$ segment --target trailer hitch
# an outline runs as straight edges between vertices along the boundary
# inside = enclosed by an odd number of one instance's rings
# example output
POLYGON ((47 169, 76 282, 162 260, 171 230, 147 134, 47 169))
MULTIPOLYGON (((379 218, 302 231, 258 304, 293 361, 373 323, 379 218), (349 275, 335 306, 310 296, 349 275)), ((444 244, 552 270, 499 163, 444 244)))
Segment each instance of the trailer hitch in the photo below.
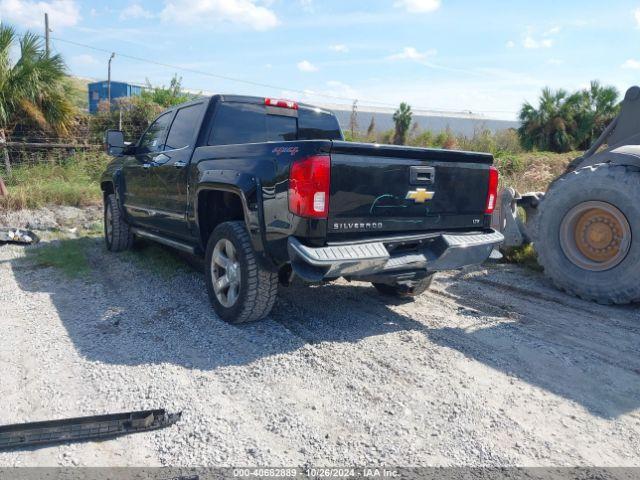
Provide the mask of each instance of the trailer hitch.
POLYGON ((154 430, 170 426, 177 422, 181 416, 181 412, 175 413, 168 413, 163 409, 151 410, 65 419, 0 426, 0 451, 5 450, 66 442, 75 442, 115 437, 128 434, 154 430))

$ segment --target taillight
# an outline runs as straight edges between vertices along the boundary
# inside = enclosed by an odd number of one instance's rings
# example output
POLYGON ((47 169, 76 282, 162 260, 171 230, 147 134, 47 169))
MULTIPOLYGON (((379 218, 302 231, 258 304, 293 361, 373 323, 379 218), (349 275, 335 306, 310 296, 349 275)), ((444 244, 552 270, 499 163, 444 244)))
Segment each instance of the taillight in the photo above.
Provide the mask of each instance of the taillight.
POLYGON ((290 100, 280 99, 269 98, 265 98, 265 105, 268 106, 298 110, 298 104, 295 102, 290 100))
POLYGON ((497 200, 498 186, 499 174, 497 169, 492 165, 489 170, 488 190, 487 197, 486 201, 485 214, 492 214, 495 208, 497 200))
POLYGON ((288 197, 289 210, 296 215, 309 218, 327 218, 328 210, 330 179, 330 157, 326 155, 317 155, 293 162, 290 169, 288 197))

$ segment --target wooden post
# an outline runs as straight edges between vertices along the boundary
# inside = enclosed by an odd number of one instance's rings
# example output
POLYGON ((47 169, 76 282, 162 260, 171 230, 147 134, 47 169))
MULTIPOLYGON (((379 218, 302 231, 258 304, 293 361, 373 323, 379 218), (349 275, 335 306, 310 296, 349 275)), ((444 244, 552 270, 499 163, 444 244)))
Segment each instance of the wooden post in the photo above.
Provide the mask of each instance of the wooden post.
POLYGON ((0 128, 0 150, 2 154, 4 161, 5 168, 8 178, 11 178, 12 174, 11 164, 10 161, 8 149, 6 143, 6 135, 4 129, 0 128))

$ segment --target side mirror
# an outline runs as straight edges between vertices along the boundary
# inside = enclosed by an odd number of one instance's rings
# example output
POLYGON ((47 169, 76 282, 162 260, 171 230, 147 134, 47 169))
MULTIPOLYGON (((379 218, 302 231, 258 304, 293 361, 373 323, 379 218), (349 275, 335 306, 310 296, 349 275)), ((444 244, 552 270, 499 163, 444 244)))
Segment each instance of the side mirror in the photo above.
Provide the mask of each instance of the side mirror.
POLYGON ((116 130, 107 130, 105 134, 105 147, 106 153, 112 156, 122 156, 124 152, 126 146, 124 140, 124 135, 122 131, 116 130))

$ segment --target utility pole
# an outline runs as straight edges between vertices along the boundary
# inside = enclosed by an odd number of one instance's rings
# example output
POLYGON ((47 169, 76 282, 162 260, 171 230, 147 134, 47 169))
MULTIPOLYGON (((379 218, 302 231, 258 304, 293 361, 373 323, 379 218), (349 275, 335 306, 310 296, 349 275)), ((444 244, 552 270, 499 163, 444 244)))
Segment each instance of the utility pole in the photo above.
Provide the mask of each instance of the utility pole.
POLYGON ((111 64, 112 60, 115 56, 115 53, 112 53, 108 61, 108 71, 107 88, 108 106, 108 110, 111 111, 111 64))
POLYGON ((352 107, 352 111, 351 113, 349 126, 351 133, 351 139, 353 140, 356 133, 358 129, 357 117, 358 113, 358 109, 357 105, 358 101, 357 99, 353 101, 352 107))
POLYGON ((46 56, 49 57, 50 53, 50 35, 49 20, 48 13, 44 13, 45 23, 45 48, 46 56))

